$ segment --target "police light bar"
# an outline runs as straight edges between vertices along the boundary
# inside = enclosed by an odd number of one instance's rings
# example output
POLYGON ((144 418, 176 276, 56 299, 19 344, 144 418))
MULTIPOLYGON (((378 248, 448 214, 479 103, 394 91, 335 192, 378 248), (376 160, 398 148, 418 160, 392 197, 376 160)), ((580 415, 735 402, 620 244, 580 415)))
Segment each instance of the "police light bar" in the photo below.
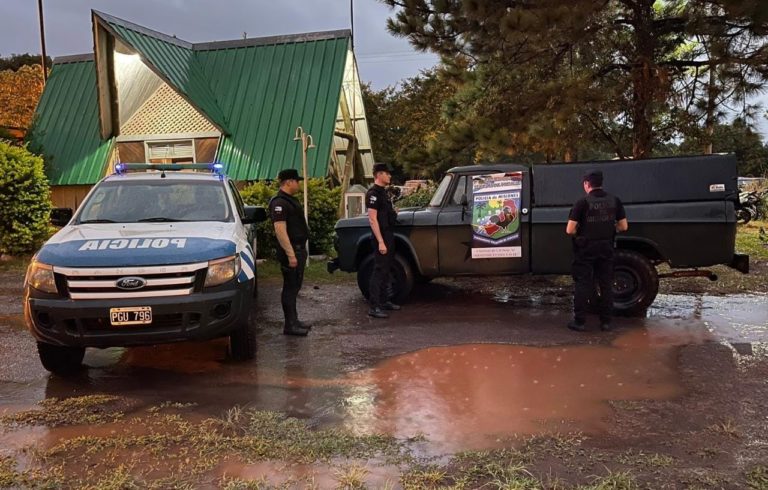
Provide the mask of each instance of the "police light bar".
POLYGON ((132 171, 179 171, 186 170, 207 171, 221 175, 223 172, 223 165, 220 163, 179 164, 135 163, 128 164, 124 163, 120 163, 115 166, 115 173, 122 174, 132 171))

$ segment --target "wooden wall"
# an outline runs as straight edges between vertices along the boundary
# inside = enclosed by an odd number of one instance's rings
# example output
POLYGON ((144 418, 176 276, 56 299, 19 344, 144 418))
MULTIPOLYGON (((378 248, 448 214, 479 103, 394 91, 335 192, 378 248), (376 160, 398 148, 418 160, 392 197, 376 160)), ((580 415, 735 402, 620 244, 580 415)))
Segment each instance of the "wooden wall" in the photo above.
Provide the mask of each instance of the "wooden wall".
POLYGON ((141 140, 136 142, 118 142, 117 147, 119 155, 119 161, 123 163, 146 163, 146 158, 144 144, 141 140))
POLYGON ((51 199, 54 207, 69 208, 76 210, 83 201, 85 197, 92 187, 92 185, 74 185, 70 186, 51 186, 51 199))
POLYGON ((196 163, 206 163, 213 162, 215 158, 219 139, 217 138, 198 138, 194 139, 196 163))

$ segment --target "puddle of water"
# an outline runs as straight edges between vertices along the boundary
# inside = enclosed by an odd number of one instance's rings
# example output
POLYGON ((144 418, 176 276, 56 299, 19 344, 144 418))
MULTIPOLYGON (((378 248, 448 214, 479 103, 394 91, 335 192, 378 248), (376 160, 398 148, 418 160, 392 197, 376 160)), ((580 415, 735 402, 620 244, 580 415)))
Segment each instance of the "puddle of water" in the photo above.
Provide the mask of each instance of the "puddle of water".
POLYGON ((420 434, 447 449, 490 447, 501 437, 555 431, 578 430, 590 432, 602 430, 611 411, 608 400, 666 399, 680 395, 680 389, 674 363, 673 346, 702 340, 689 335, 679 339, 672 330, 655 336, 638 330, 622 335, 614 346, 527 347, 511 345, 481 344, 430 348, 387 360, 364 374, 365 384, 352 392, 345 400, 349 410, 348 428, 365 433, 384 432, 400 437, 411 437, 420 434))

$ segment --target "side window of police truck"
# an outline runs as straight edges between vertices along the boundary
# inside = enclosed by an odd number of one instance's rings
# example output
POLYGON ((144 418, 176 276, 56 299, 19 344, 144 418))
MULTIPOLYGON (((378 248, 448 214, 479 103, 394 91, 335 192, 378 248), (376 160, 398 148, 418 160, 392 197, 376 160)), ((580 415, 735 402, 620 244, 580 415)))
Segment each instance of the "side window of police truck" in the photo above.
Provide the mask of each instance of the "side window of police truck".
POLYGON ((229 180, 228 183, 231 192, 235 201, 238 214, 242 220, 245 216, 244 202, 238 190, 234 184, 233 181, 229 180))
POLYGON ((432 198, 429 203, 429 207, 440 207, 446 194, 447 193, 451 183, 453 175, 451 174, 446 174, 432 198))
POLYGON ((456 188, 448 203, 449 206, 460 206, 462 201, 462 197, 466 196, 467 200, 469 197, 467 189, 467 182, 468 180, 466 175, 464 175, 459 178, 456 188))

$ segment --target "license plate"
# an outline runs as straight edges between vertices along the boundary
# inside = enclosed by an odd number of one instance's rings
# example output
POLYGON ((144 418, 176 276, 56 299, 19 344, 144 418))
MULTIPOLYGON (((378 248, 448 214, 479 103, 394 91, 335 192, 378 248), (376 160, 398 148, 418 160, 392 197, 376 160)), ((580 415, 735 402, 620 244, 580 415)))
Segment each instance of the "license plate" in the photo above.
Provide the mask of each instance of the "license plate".
POLYGON ((139 325, 150 324, 152 323, 152 314, 151 307, 128 307, 124 308, 110 308, 110 324, 114 326, 139 325))

